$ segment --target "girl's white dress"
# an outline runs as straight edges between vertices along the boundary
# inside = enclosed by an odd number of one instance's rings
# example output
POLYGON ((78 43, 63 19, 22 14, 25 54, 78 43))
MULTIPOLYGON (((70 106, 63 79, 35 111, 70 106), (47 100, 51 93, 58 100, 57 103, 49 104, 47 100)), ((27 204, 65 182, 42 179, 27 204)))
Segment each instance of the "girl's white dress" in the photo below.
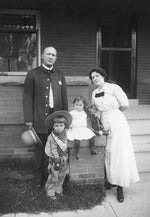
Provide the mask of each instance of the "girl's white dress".
POLYGON ((72 141, 76 139, 79 140, 84 140, 84 139, 86 140, 91 138, 95 135, 92 130, 90 130, 87 126, 87 115, 85 111, 84 110, 80 111, 80 112, 76 110, 72 110, 70 113, 72 117, 72 123, 67 133, 67 138, 72 141))
POLYGON ((139 179, 134 153, 130 132, 129 128, 128 123, 124 114, 124 113, 119 110, 119 106, 129 106, 128 98, 124 92, 121 87, 115 84, 105 82, 104 86, 100 92, 104 92, 104 96, 99 97, 95 97, 95 93, 99 93, 99 89, 95 89, 92 94, 92 104, 95 104, 97 108, 101 111, 102 117, 102 122, 106 130, 110 130, 111 132, 107 139, 107 143, 105 151, 105 162, 106 170, 108 181, 112 184, 123 186, 129 186, 130 183, 136 183, 139 179))

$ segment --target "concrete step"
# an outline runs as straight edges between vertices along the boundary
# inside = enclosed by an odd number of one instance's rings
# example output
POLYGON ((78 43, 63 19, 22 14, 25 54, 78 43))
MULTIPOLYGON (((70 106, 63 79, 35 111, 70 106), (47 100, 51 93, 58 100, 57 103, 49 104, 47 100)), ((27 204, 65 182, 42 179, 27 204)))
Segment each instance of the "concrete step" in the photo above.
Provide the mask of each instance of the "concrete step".
POLYGON ((136 106, 132 106, 127 109, 124 113, 128 121, 130 127, 131 133, 131 135, 141 135, 150 134, 150 105, 138 105, 136 106))
POLYGON ((139 174, 140 178, 140 182, 146 183, 144 182, 150 182, 150 172, 140 172, 139 174))
POLYGON ((140 177, 142 181, 150 181, 150 137, 149 133, 148 135, 141 134, 143 135, 132 135, 133 146, 134 148, 135 156, 138 169, 140 177))
POLYGON ((125 114, 127 118, 129 125, 131 133, 133 144, 135 155, 137 165, 141 181, 150 181, 150 105, 136 105, 135 102, 132 105, 130 102, 130 108, 125 111, 125 114))
POLYGON ((129 104, 131 108, 131 106, 135 106, 139 105, 139 100, 137 99, 129 99, 129 104))
POLYGON ((150 152, 150 135, 146 135, 142 134, 144 135, 132 135, 132 140, 134 147, 134 151, 137 152, 150 152))
POLYGON ((138 169, 138 171, 143 173, 144 172, 149 172, 150 174, 150 152, 136 152, 135 155, 136 160, 138 169))
POLYGON ((130 120, 132 119, 128 120, 129 125, 130 129, 131 135, 143 135, 148 134, 146 135, 150 134, 150 119, 139 119, 141 120, 134 119, 130 120))
POLYGON ((130 106, 124 113, 126 116, 128 120, 137 120, 146 119, 150 119, 150 105, 138 105, 136 106, 130 106))

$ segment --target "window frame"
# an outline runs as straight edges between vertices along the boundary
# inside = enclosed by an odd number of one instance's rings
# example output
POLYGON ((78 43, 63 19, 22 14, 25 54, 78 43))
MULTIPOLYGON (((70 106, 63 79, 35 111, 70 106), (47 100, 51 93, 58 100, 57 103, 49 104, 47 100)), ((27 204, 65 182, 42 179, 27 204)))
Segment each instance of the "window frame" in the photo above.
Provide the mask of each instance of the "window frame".
MULTIPOLYGON (((18 30, 21 32, 30 32, 37 33, 37 65, 39 66, 41 63, 41 36, 40 19, 40 11, 36 10, 21 10, 5 9, 1 9, 0 12, 0 14, 6 14, 4 13, 11 14, 25 14, 36 15, 36 29, 34 30, 20 30, 22 31, 18 30)), ((0 70, 0 76, 24 76, 28 73, 26 72, 19 72, 7 71, 1 72, 0 70)), ((11 30, 7 29, 6 30, 4 29, 0 29, 1 32, 13 32, 11 31, 17 32, 17 30, 14 30, 16 31, 9 29, 11 30)))

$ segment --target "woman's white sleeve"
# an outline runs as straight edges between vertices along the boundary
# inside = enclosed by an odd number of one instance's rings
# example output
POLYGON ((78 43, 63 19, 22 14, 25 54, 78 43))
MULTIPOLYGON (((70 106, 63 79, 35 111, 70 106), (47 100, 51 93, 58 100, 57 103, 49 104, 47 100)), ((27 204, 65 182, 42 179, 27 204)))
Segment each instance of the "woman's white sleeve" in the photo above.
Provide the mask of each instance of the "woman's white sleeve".
POLYGON ((119 85, 114 84, 113 91, 114 94, 118 101, 120 106, 124 106, 129 107, 129 103, 128 98, 126 94, 123 90, 119 85))

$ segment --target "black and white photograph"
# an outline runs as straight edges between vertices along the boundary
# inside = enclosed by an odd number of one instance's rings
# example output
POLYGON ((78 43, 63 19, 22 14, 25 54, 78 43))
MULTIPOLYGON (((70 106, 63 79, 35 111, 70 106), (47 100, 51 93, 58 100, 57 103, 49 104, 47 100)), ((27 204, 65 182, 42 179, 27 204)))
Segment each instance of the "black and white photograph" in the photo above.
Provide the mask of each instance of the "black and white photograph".
POLYGON ((12 0, 0 0, 0 217, 92 217, 150 217, 150 208, 150 88, 150 0, 144 0, 12 0))

